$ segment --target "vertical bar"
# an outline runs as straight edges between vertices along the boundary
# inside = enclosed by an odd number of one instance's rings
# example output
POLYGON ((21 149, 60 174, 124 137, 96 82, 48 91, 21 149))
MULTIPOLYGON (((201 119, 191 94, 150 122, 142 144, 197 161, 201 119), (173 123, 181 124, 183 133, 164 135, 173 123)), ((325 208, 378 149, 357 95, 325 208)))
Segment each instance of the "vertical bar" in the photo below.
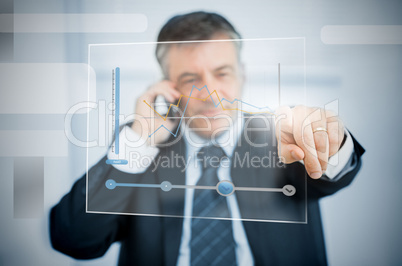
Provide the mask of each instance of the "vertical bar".
POLYGON ((281 106, 281 89, 280 85, 281 79, 280 75, 281 77, 280 68, 280 63, 278 63, 278 105, 281 106))
MULTIPOLYGON (((278 143, 278 156, 281 162, 282 153, 281 155, 281 121, 281 119, 279 119, 276 126, 278 127, 279 134, 278 143)), ((280 63, 278 63, 278 107, 282 106, 281 105, 281 95, 280 78, 280 63)))
MULTIPOLYGON (((115 125, 115 69, 112 69, 112 102, 113 106, 112 111, 112 128, 114 131, 115 125)), ((114 154, 115 150, 115 143, 113 143, 112 146, 112 151, 114 154)))
POLYGON ((120 69, 121 68, 117 67, 115 73, 115 154, 119 154, 119 123, 120 105, 120 69))
POLYGON ((44 212, 44 157, 21 157, 19 158, 14 158, 14 194, 13 196, 14 218, 39 218, 43 216, 44 212))

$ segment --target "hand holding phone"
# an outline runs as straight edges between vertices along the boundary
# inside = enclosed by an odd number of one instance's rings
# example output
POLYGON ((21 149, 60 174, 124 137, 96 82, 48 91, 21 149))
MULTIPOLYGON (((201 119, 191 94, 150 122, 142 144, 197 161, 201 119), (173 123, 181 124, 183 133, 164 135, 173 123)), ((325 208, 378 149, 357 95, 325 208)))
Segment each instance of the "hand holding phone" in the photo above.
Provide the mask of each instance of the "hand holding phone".
MULTIPOLYGON (((132 129, 143 138, 142 139, 146 140, 149 145, 157 145, 164 142, 169 138, 170 134, 167 130, 159 130, 149 138, 149 135, 160 126, 163 125, 170 130, 173 130, 179 121, 179 119, 164 119, 167 111, 163 114, 156 110, 153 106, 165 107, 169 108, 169 103, 176 103, 181 95, 179 91, 175 89, 175 84, 168 80, 163 80, 153 85, 143 94, 137 99, 135 110, 135 119, 132 125, 132 129), (159 102, 158 104, 153 104, 157 102, 157 97, 159 102)), ((168 115, 175 118, 177 109, 172 107, 168 115)))
POLYGON ((180 113, 179 108, 177 105, 178 101, 172 102, 174 103, 167 101, 167 100, 163 95, 159 95, 155 98, 154 107, 155 111, 164 117, 167 115, 167 118, 174 119, 180 119, 180 113))

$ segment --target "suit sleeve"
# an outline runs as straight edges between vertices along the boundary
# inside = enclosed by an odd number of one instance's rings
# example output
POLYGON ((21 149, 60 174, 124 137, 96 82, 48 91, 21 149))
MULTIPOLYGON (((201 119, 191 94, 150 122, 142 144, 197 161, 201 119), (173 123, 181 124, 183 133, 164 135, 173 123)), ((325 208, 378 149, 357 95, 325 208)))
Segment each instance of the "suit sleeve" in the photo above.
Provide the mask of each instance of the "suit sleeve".
MULTIPOLYGON (((122 233, 124 232, 126 217, 120 215, 102 214, 86 213, 86 175, 83 175, 73 186, 70 192, 62 198, 60 202, 50 210, 50 237, 52 246, 57 250, 76 259, 90 259, 100 257, 105 254, 109 247, 113 242, 118 241, 122 238, 122 233)), ((105 164, 105 157, 100 162, 89 170, 88 174, 93 178, 102 181, 106 179, 112 170, 112 166, 105 164)))
POLYGON ((318 180, 314 180, 310 178, 307 178, 308 190, 308 196, 317 198, 327 196, 333 194, 343 188, 349 185, 353 180, 359 171, 362 165, 362 155, 364 154, 365 150, 357 141, 351 133, 350 135, 352 138, 354 147, 354 151, 348 162, 348 167, 349 171, 343 171, 337 176, 332 180, 324 176, 318 180))
MULTIPOLYGON (((51 209, 50 216, 50 237, 52 246, 57 250, 76 259, 91 259, 103 256, 113 242, 121 240, 127 231, 128 215, 108 214, 105 213, 141 213, 136 207, 135 202, 138 202, 138 192, 134 189, 123 190, 109 189, 105 186, 107 180, 112 179, 117 182, 124 183, 128 180, 133 180, 140 183, 142 179, 152 180, 153 176, 152 171, 147 171, 150 167, 138 167, 134 164, 127 172, 126 169, 119 169, 118 165, 111 165, 106 163, 106 159, 119 159, 105 156, 82 177, 74 184, 70 192, 62 198, 60 202, 51 209)), ((120 150, 131 146, 125 144, 131 140, 126 138, 138 138, 131 129, 131 124, 123 125, 120 129, 120 150)), ((160 149, 149 147, 138 147, 135 149, 131 148, 126 150, 126 156, 133 151, 139 154, 153 158, 157 155, 160 149)), ((133 222, 132 218, 129 222, 133 222)))

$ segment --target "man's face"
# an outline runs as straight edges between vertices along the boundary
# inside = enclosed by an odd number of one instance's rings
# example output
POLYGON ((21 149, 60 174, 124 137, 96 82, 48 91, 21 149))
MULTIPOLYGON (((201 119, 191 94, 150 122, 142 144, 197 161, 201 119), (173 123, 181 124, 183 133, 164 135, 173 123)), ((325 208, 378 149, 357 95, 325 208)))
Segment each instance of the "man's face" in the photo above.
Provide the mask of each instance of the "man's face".
MULTIPOLYGON (((213 42, 173 45, 168 52, 168 67, 169 79, 176 84, 176 89, 185 96, 189 96, 194 84, 199 89, 206 85, 212 97, 208 97, 209 94, 205 88, 199 91, 194 87, 184 115, 191 118, 186 119, 189 127, 194 129, 200 136, 207 137, 213 136, 231 124, 230 119, 235 117, 236 111, 232 109, 240 108, 236 101, 232 104, 226 101, 219 102, 224 98, 230 101, 240 98, 243 81, 242 67, 239 61, 236 48, 234 42, 213 42), (195 117, 204 117, 202 118, 193 118, 195 117)), ((183 97, 179 105, 183 111, 189 97, 183 97)))

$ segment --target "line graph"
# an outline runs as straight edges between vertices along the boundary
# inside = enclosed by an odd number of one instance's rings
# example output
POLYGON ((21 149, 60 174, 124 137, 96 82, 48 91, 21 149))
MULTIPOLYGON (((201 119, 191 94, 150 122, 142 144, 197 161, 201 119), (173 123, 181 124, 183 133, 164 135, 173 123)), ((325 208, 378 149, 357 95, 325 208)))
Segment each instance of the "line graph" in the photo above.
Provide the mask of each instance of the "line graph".
POLYGON ((187 101, 181 117, 180 118, 179 124, 177 128, 175 133, 174 133, 163 125, 159 126, 156 130, 149 135, 149 137, 156 133, 159 129, 163 128, 169 132, 172 136, 176 137, 179 130, 186 111, 187 107, 189 103, 190 99, 194 99, 202 101, 206 101, 210 97, 216 109, 220 105, 223 110, 234 111, 238 111, 250 114, 266 114, 266 113, 270 114, 275 115, 271 110, 269 111, 252 112, 246 111, 242 109, 236 108, 225 108, 221 102, 225 101, 231 104, 235 102, 239 102, 257 109, 263 110, 264 109, 271 109, 267 106, 263 107, 258 107, 251 104, 243 101, 239 99, 235 99, 231 101, 225 98, 220 99, 218 92, 215 90, 210 92, 206 84, 203 87, 199 88, 193 85, 189 95, 180 95, 179 99, 177 104, 170 104, 167 112, 165 116, 163 116, 156 111, 151 105, 144 100, 143 102, 149 106, 155 113, 165 121, 166 121, 172 106, 178 107, 183 97, 187 98, 187 101), (194 90, 195 88, 199 91, 206 89, 209 95, 204 98, 193 97, 191 96, 194 90), (214 93, 218 99, 218 101, 216 104, 212 96, 214 93))
MULTIPOLYGON (((154 58, 154 47, 157 43, 90 45, 88 52, 88 62, 91 72, 88 76, 88 101, 98 104, 87 118, 87 141, 93 136, 102 151, 107 151, 107 157, 102 159, 104 164, 117 173, 135 172, 136 165, 148 165, 151 161, 160 162, 148 168, 168 173, 166 169, 176 162, 175 154, 146 154, 138 150, 146 145, 154 145, 159 148, 182 143, 182 136, 196 145, 209 141, 226 146, 231 145, 258 144, 262 141, 274 146, 275 136, 271 139, 253 138, 269 134, 280 124, 273 118, 279 118, 276 108, 284 104, 297 104, 303 100, 305 85, 305 38, 290 39, 268 39, 239 40, 235 42, 244 44, 242 59, 244 66, 242 83, 232 83, 225 78, 220 78, 220 72, 204 72, 212 69, 205 67, 199 71, 187 62, 194 58, 183 58, 177 63, 184 62, 182 70, 191 73, 197 70, 197 79, 170 80, 180 86, 177 93, 172 92, 173 98, 159 85, 155 93, 145 94, 147 89, 167 78, 163 76, 154 58), (116 124, 116 67, 120 69, 119 120, 116 124), (131 122, 137 121, 138 129, 139 136, 132 134, 131 122), (156 145, 162 139, 167 139, 162 145, 156 145), (155 100, 153 96, 166 96, 155 100), (116 154, 116 138, 118 145, 118 154, 116 154), (212 134, 206 137, 208 128, 212 134), (161 127, 162 123, 170 132, 161 127), (194 88, 190 97, 193 85, 199 88, 194 88), (205 84, 209 88, 202 88, 205 84)), ((92 163, 98 160, 97 154, 87 144, 86 153, 86 211, 105 214, 183 217, 183 212, 173 208, 162 212, 152 204, 140 200, 137 204, 104 204, 104 202, 116 202, 133 193, 140 195, 160 195, 171 198, 178 194, 199 191, 209 191, 227 197, 233 192, 232 196, 245 201, 251 197, 274 198, 273 207, 268 209, 252 208, 238 215, 229 216, 223 219, 232 220, 283 223, 307 223, 307 202, 305 180, 297 184, 280 180, 272 184, 250 180, 235 182, 248 176, 241 175, 233 180, 232 186, 227 182, 221 183, 222 189, 218 185, 218 180, 208 187, 186 182, 169 175, 159 180, 138 180, 118 175, 111 175, 101 180, 93 177, 94 172, 89 171, 92 163), (295 187, 283 187, 291 184, 295 187), (276 208, 279 203, 283 208, 276 208)), ((260 157, 261 165, 269 167, 276 167, 278 153, 263 154, 268 157, 260 157)), ((245 164, 255 163, 254 154, 259 155, 251 150, 251 155, 246 159, 245 164)), ((214 66, 218 66, 221 58, 211 57, 214 66)), ((256 181, 265 177, 257 171, 255 177, 256 181)), ((231 181, 233 177, 229 175, 221 178, 231 181)), ((240 157, 236 160, 243 165, 244 157, 240 157)), ((186 166, 188 160, 185 155, 186 166)), ((201 64, 203 61, 193 63, 201 64)))

